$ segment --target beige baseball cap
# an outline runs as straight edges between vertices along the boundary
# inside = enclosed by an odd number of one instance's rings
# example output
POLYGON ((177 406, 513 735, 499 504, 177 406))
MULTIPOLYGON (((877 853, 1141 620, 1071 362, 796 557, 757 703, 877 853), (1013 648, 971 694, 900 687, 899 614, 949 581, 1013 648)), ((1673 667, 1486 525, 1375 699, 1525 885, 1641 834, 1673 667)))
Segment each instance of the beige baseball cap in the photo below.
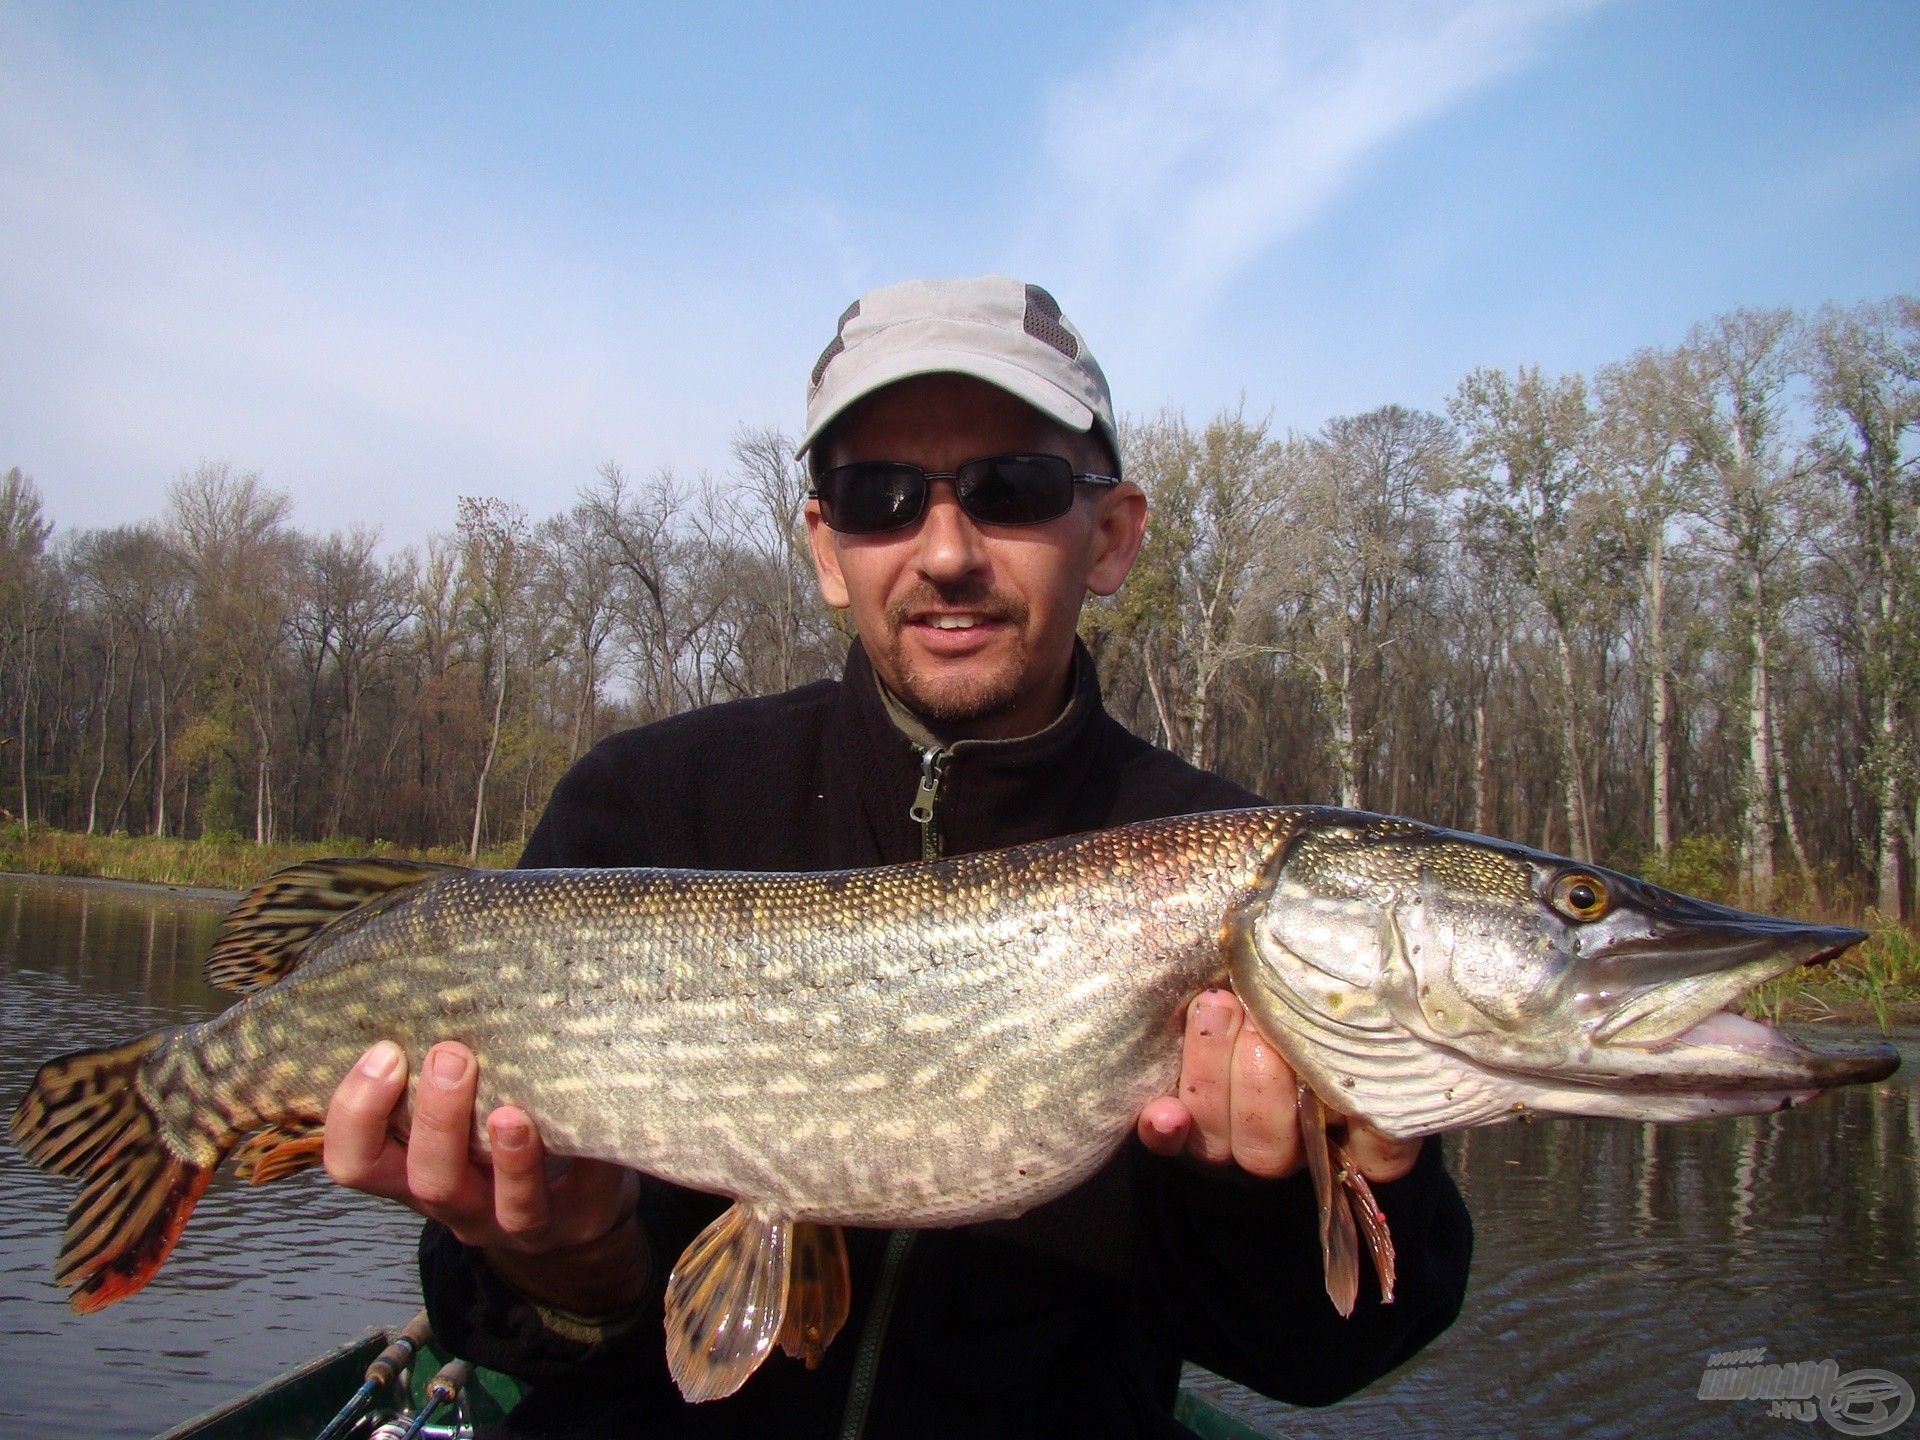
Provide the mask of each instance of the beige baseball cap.
POLYGON ((914 280, 880 287, 860 297, 841 314, 836 334, 822 352, 810 375, 805 430, 797 452, 802 456, 832 422, 860 399, 894 382, 924 373, 967 374, 1009 392, 1069 429, 1084 433, 1097 425, 1117 457, 1119 444, 1108 382, 1077 329, 1063 316, 1058 302, 1044 288, 1002 275, 975 278, 914 280))

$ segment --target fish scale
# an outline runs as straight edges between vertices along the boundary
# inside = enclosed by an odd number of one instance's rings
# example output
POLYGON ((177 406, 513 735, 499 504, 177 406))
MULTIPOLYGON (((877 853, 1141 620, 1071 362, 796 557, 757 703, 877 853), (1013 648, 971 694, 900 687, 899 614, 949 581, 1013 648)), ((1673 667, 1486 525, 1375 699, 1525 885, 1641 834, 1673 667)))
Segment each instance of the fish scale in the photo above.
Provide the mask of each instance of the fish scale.
POLYGON ((1791 923, 1692 900, 1596 866, 1400 819, 1315 807, 1280 807, 1157 821, 1002 851, 866 871, 789 875, 640 870, 479 871, 384 858, 304 862, 271 877, 234 908, 208 961, 208 976, 246 997, 209 1022, 47 1062, 12 1118, 13 1139, 37 1162, 82 1181, 56 1271, 79 1309, 97 1309, 143 1286, 172 1247, 215 1165, 237 1149, 242 1173, 266 1181, 319 1161, 321 1118, 336 1081, 375 1040, 392 1039, 416 1059, 440 1039, 466 1042, 479 1061, 477 1117, 510 1102, 532 1114, 550 1153, 600 1157, 735 1200, 673 1267, 665 1295, 668 1366, 691 1400, 735 1390, 775 1344, 813 1365, 847 1314, 847 1265, 838 1226, 939 1226, 1017 1214, 1063 1192, 1101 1166, 1180 1073, 1185 1004, 1204 986, 1229 977, 1257 1025, 1297 1072, 1300 1139, 1318 1194, 1329 1299, 1345 1314, 1356 1304, 1363 1243, 1386 1301, 1394 1287, 1392 1239, 1338 1124, 1351 1115, 1402 1138, 1536 1112, 1672 1118, 1759 1111, 1891 1072, 1891 1048, 1824 1054, 1724 1011, 1755 983, 1863 939, 1858 930, 1791 923))
MULTIPOLYGON (((1017 1212, 1098 1166, 1125 1132, 1142 1102, 1168 1088, 1177 1069, 1179 1002, 1219 970, 1219 914, 1252 869, 1196 871, 1182 845, 1215 854, 1221 823, 1196 820, 1150 847, 1115 838, 1025 856, 1017 886, 1004 883, 1002 864, 976 856, 925 869, 821 877, 534 871, 447 877, 407 909, 371 920, 289 978, 307 1004, 346 1021, 311 1042, 273 1019, 282 1009, 233 1011, 235 1029, 263 1028, 245 1051, 299 1047, 313 1074, 331 1079, 382 1034, 416 1054, 435 1039, 460 1038, 482 1056, 480 1110, 508 1102, 529 1109, 553 1149, 621 1161, 700 1189, 762 1195, 802 1217, 861 1224, 950 1223, 1017 1212), (351 997, 399 954, 417 984, 443 965, 469 975, 518 971, 512 1007, 476 989, 467 1000, 427 991, 430 1007, 364 1006, 351 997), (954 1099, 1005 1120, 984 1130, 974 1113, 927 1117, 924 1097, 954 1099), (823 1104, 846 1135, 831 1151, 817 1144, 823 1104), (1064 1024, 1076 1027, 1067 1067, 1050 1041, 1064 1024), (1106 876, 1096 895, 1085 893, 1088 868, 1106 876), (1132 971, 1127 987, 1090 983, 1132 971)), ((325 1101, 315 1089, 281 1103, 325 1101)))
MULTIPOLYGON (((193 1047, 221 1108, 237 1119, 323 1111, 333 1085, 370 1043, 388 1037, 416 1057, 438 1039, 460 1039, 481 1056, 479 1113, 505 1103, 528 1109, 552 1150, 619 1161, 698 1189, 760 1195, 802 1218, 863 1225, 946 1224, 1017 1213, 1098 1168, 1147 1099, 1168 1089, 1177 1070, 1179 1005, 1220 969, 1219 916, 1254 875, 1253 857, 1278 828, 1270 820, 1223 846, 1233 826, 1212 817, 1172 823, 1150 841, 1125 831, 1036 847, 1014 870, 996 856, 965 857, 928 866, 817 876, 633 871, 453 872, 331 941, 323 934, 291 975, 198 1028, 193 1047), (823 1104, 845 1133, 830 1149, 819 1144, 823 1104), (267 1056, 293 1066, 286 1082, 263 1086, 267 1056), (958 1100, 966 1110, 926 1114, 925 1098, 958 1100), (1238 865, 1194 863, 1238 851, 1238 865)), ((201 1086, 170 1079, 169 1134, 182 1136, 181 1099, 201 1086)))

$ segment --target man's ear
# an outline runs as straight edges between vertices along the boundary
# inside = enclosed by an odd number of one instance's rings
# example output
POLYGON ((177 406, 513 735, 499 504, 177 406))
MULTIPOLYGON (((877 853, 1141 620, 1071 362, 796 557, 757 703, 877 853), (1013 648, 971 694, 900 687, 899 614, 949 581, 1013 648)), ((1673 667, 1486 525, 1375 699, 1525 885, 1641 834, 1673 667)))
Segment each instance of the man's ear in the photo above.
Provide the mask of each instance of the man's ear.
POLYGON ((1118 590, 1130 571, 1143 541, 1147 515, 1146 497, 1139 487, 1129 482, 1123 482, 1099 497, 1086 586, 1092 594, 1107 596, 1118 590))
POLYGON ((831 609, 843 610, 850 607, 850 597, 841 569, 832 531, 825 521, 817 498, 806 501, 804 513, 810 551, 816 570, 817 579, 824 601, 831 609))

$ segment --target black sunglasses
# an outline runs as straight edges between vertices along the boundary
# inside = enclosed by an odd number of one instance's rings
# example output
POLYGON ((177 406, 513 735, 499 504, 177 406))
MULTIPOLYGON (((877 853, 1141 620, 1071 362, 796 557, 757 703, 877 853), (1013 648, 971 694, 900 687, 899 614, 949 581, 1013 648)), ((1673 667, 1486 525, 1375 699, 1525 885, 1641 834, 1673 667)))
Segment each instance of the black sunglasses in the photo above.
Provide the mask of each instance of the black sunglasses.
POLYGON ((978 524, 1033 525, 1061 517, 1072 507, 1075 483, 1108 486, 1120 484, 1118 477, 1075 472, 1067 459, 1051 454, 1007 454, 970 461, 951 471, 929 471, 905 462, 865 461, 828 469, 816 477, 812 495, 820 501, 823 518, 831 529, 844 534, 877 534, 913 525, 925 511, 930 479, 951 479, 960 509, 978 524))

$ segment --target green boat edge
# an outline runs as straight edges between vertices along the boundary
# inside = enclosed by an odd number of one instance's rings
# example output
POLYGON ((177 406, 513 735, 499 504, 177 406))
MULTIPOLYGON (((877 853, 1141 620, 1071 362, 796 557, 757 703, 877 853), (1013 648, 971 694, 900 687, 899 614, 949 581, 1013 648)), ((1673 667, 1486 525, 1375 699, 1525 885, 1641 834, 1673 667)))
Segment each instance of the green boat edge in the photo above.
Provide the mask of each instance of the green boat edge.
MULTIPOLYGON (((225 1403, 161 1432, 154 1440, 312 1440, 361 1384, 367 1364, 387 1345, 393 1331, 373 1326, 362 1334, 225 1403)), ((1270 1436, 1183 1384, 1174 1406, 1175 1419, 1201 1440, 1270 1440, 1270 1436)), ((475 1422, 485 1424, 501 1419, 525 1393, 521 1383, 509 1375, 479 1367, 466 1393, 465 1414, 475 1422)), ((413 1405, 423 1400, 426 1384, 447 1357, 428 1343, 417 1358, 410 1375, 413 1405)))

